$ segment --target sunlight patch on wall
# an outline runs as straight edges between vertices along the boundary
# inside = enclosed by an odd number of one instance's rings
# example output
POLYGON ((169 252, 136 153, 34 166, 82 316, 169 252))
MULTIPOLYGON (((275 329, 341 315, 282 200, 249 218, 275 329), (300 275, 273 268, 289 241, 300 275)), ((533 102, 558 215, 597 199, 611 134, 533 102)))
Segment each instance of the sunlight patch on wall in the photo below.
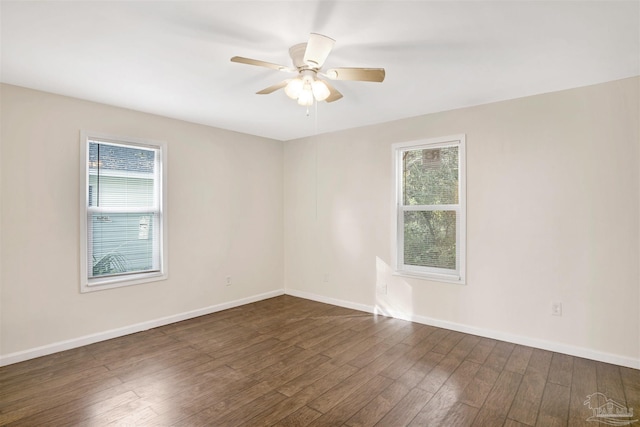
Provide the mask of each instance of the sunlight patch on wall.
POLYGON ((411 321, 414 313, 413 290, 412 286, 400 277, 392 274, 393 270, 386 262, 379 257, 376 257, 376 275, 375 298, 375 313, 411 321))

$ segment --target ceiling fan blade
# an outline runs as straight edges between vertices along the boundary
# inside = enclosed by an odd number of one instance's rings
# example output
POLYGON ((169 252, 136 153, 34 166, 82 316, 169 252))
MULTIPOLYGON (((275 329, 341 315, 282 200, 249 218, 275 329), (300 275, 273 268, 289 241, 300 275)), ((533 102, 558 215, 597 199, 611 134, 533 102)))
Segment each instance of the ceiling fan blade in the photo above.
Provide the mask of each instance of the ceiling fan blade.
POLYGON ((293 70, 288 67, 281 65, 268 62, 244 57, 235 56, 231 58, 231 62, 242 63, 256 66, 260 66, 277 70, 282 71, 287 71, 290 72, 298 70, 293 70))
POLYGON ((269 94, 275 91, 284 87, 288 84, 291 79, 288 79, 268 87, 258 92, 255 93, 259 94, 269 94))
POLYGON ((323 35, 315 33, 311 33, 304 55, 304 61, 309 67, 318 69, 321 68, 332 49, 335 43, 335 40, 323 35))
POLYGON ((327 103, 336 101, 343 97, 343 96, 339 91, 335 89, 335 87, 326 81, 323 80, 330 92, 330 95, 325 100, 327 103))
POLYGON ((326 71, 325 75, 332 80, 344 80, 359 81, 382 82, 385 77, 385 70, 382 68, 334 68, 326 71))

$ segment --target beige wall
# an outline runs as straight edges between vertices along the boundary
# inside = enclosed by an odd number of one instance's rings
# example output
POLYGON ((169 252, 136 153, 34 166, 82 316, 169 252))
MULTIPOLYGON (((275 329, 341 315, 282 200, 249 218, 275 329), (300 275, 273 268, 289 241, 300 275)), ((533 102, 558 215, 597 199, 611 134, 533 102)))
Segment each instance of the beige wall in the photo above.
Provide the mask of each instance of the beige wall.
POLYGON ((0 356, 156 319, 265 293, 283 288, 283 148, 280 142, 7 85, 3 85, 1 103, 2 132, 1 215, 2 291, 1 295, 0 356), (79 129, 84 129, 117 135, 167 141, 168 147, 169 280, 84 294, 79 293, 79 129), (226 275, 232 275, 232 286, 225 287, 226 275))
POLYGON ((414 118, 284 143, 7 85, 1 85, 0 264, 0 356, 259 295, 287 288, 287 292, 471 331, 535 345, 546 343, 561 351, 580 350, 579 354, 640 366, 640 221, 639 78, 633 78, 589 87, 414 118), (166 281, 85 294, 79 294, 79 129, 168 141, 170 256, 170 278, 166 281), (467 285, 461 286, 391 276, 391 143, 463 133, 467 136, 467 190, 468 194, 467 285), (550 316, 550 301, 563 302, 563 317, 550 316), (234 277, 232 287, 223 286, 226 275, 234 277))
POLYGON ((612 360, 640 367, 639 186, 639 78, 634 78, 593 86, 425 116, 287 142, 285 146, 285 283, 287 292, 391 312, 401 316, 538 345, 583 354, 615 356, 612 360), (467 153, 467 285, 462 286, 391 276, 389 269, 391 261, 391 143, 466 133, 467 153), (563 302, 563 317, 550 316, 551 301, 563 302), (387 295, 375 290, 387 284, 387 295))

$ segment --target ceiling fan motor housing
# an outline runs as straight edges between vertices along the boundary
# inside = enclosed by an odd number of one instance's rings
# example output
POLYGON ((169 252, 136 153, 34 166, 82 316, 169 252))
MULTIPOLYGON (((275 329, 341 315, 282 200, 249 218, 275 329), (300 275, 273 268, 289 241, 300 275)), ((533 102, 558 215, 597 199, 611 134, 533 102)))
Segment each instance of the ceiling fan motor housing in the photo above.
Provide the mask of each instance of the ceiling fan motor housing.
POLYGON ((306 83, 310 83, 316 80, 317 71, 312 69, 302 69, 299 74, 301 79, 306 83))

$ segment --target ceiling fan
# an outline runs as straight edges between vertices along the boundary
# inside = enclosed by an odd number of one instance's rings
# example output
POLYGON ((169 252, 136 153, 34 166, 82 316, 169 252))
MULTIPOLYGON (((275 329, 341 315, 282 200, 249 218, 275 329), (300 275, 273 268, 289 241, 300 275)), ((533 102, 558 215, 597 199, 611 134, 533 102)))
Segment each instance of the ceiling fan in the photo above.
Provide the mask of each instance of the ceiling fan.
POLYGON ((236 56, 231 58, 232 62, 242 63, 256 66, 260 66, 286 72, 298 73, 296 77, 288 79, 257 92, 257 94, 269 94, 284 87, 286 94, 291 98, 297 100, 298 104, 309 107, 315 101, 333 102, 344 96, 327 81, 320 78, 319 76, 334 80, 341 80, 381 82, 385 79, 385 70, 381 68, 336 68, 330 69, 325 72, 320 72, 336 41, 321 34, 311 33, 308 42, 294 45, 289 50, 289 54, 292 60, 294 68, 259 60, 236 56))

